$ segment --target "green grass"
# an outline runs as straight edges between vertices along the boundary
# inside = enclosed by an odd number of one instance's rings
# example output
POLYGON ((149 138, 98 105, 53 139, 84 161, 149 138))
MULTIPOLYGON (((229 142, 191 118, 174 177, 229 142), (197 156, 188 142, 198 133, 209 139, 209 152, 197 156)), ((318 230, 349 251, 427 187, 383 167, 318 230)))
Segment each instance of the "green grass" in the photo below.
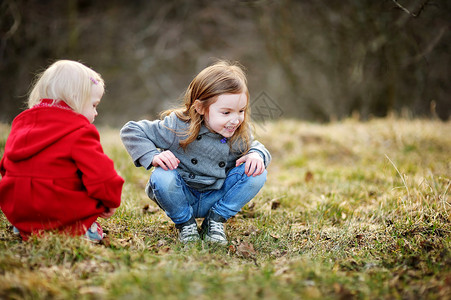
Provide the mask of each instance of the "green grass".
MULTIPOLYGON (((230 243, 226 248, 201 242, 185 245, 176 242, 176 231, 170 220, 143 193, 149 174, 147 170, 135 168, 120 142, 117 129, 104 128, 100 130, 105 152, 115 161, 116 168, 126 181, 123 192, 123 204, 112 218, 100 221, 109 236, 109 242, 97 246, 79 238, 69 238, 52 234, 22 242, 13 236, 10 225, 0 212, 0 298, 19 299, 445 299, 451 299, 450 189, 451 181, 451 123, 422 120, 406 120, 391 118, 361 123, 351 120, 324 125, 285 120, 258 126, 257 138, 270 149, 273 156, 266 185, 260 193, 233 218, 226 225, 230 243)), ((2 124, 0 128, 0 155, 10 127, 2 124)))

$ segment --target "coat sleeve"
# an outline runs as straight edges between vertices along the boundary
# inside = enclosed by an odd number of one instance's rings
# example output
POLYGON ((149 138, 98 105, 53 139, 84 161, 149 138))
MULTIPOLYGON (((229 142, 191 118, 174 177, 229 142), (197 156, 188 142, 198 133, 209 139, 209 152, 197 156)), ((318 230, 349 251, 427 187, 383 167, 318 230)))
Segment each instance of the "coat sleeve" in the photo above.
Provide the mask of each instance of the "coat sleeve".
POLYGON ((162 120, 151 121, 145 120, 134 122, 136 121, 131 121, 124 125, 120 133, 121 139, 126 149, 133 160, 134 164, 138 167, 142 166, 147 169, 151 169, 154 156, 160 153, 160 149, 166 150, 170 148, 176 139, 177 122, 178 118, 173 113, 162 120))
POLYGON ((78 135, 75 140, 71 150, 72 156, 81 174, 83 184, 86 188, 88 195, 102 202, 103 205, 110 208, 116 208, 120 206, 122 188, 124 181, 117 173, 114 168, 114 163, 103 151, 100 141, 99 133, 94 125, 90 124, 77 132, 78 135))
POLYGON ((256 140, 253 140, 250 146, 249 153, 254 152, 256 152, 261 155, 264 161, 265 167, 266 168, 267 168, 272 159, 270 153, 265 147, 263 144, 256 140))

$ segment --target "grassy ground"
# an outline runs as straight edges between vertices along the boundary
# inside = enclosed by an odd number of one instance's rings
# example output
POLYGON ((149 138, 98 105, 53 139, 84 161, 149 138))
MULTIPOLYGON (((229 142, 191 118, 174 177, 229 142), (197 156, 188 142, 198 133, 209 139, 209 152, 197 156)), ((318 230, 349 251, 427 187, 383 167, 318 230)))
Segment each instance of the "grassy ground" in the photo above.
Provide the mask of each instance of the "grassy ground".
MULTIPOLYGON (((100 221, 110 238, 103 245, 94 245, 79 238, 66 238, 50 234, 43 238, 22 242, 15 238, 5 217, 0 212, 0 298, 25 299, 300 299, 451 299, 450 189, 451 179, 451 122, 386 119, 361 123, 351 120, 324 126, 287 120, 257 126, 258 137, 270 150, 273 156, 267 183, 261 192, 235 217, 228 221, 227 228, 230 243, 226 248, 200 242, 188 245, 178 244, 173 223, 144 196, 144 188, 149 172, 134 167, 119 140, 117 130, 101 129, 101 135, 105 151, 115 162, 117 170, 126 180, 123 192, 123 204, 114 217, 100 221)), ((4 126, 0 128, 0 150, 4 145, 9 128, 4 126)))

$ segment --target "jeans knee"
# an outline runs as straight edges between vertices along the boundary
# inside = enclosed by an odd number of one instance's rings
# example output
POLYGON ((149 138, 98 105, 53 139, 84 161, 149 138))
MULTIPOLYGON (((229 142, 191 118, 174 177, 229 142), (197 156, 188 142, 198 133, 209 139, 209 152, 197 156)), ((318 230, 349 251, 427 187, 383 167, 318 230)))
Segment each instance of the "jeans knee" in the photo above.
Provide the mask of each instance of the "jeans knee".
POLYGON ((245 164, 241 164, 241 165, 235 168, 230 174, 231 175, 237 175, 242 178, 241 180, 247 181, 253 184, 253 185, 260 186, 262 187, 266 181, 267 175, 267 170, 265 169, 262 173, 262 174, 255 176, 247 176, 245 173, 245 164))
POLYGON ((241 176, 239 177, 241 182, 245 183, 248 188, 252 190, 259 190, 262 188, 266 181, 267 175, 267 170, 265 169, 262 174, 255 176, 250 175, 250 176, 246 175, 245 172, 244 164, 243 164, 238 167, 237 166, 236 172, 238 172, 234 174, 241 176))
POLYGON ((265 171, 261 174, 256 176, 249 176, 248 181, 249 179, 249 184, 258 189, 261 189, 265 183, 267 178, 267 170, 263 170, 265 171))
POLYGON ((152 174, 150 178, 150 182, 153 189, 155 189, 159 190, 163 189, 165 190, 175 186, 177 183, 178 174, 176 170, 165 170, 160 167, 156 167, 152 174))

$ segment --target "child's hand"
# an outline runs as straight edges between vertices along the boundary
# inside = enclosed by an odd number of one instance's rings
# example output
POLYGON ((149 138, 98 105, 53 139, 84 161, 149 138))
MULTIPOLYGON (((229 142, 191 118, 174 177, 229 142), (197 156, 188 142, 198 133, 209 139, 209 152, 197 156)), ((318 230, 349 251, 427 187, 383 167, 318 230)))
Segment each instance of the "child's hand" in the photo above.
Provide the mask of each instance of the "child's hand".
POLYGON ((106 219, 110 217, 115 214, 116 208, 106 208, 106 210, 99 216, 102 218, 106 219))
POLYGON ((155 167, 159 166, 163 168, 165 170, 169 170, 167 169, 173 170, 177 168, 180 162, 171 151, 167 150, 166 150, 157 155, 155 155, 151 164, 155 167))
POLYGON ((243 163, 245 163, 245 174, 248 176, 257 176, 263 173, 265 169, 263 158, 257 153, 253 152, 243 156, 236 161, 236 166, 238 166, 243 163))

